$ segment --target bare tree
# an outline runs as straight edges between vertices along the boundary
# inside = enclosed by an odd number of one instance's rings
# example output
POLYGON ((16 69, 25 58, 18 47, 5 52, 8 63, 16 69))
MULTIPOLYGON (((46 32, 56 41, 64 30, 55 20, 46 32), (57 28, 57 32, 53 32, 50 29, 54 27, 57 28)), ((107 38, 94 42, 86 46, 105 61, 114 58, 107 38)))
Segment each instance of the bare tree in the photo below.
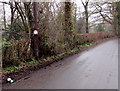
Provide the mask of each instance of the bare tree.
POLYGON ((94 24, 92 25, 97 25, 95 24, 94 23, 95 22, 102 24, 100 23, 105 24, 106 24, 111 26, 113 30, 116 30, 117 26, 115 25, 117 25, 116 14, 116 6, 115 2, 94 2, 96 3, 91 3, 90 7, 91 6, 93 10, 94 11, 90 12, 91 14, 89 15, 91 15, 93 19, 90 23, 92 23, 94 24))
POLYGON ((84 7, 85 13, 85 18, 86 22, 85 20, 86 24, 86 33, 89 33, 89 27, 88 29, 89 26, 89 22, 88 24, 89 19, 88 10, 88 6, 89 0, 85 0, 85 2, 84 2, 81 0, 82 3, 84 7))

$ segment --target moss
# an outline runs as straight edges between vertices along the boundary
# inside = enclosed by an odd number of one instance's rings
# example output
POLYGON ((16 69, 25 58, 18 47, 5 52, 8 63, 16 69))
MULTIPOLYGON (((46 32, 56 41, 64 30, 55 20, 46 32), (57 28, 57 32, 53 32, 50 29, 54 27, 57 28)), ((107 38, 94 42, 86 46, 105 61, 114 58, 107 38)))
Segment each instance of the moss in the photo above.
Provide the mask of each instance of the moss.
POLYGON ((33 66, 38 64, 38 62, 36 61, 29 61, 31 62, 26 62, 27 65, 33 65, 33 66))
POLYGON ((10 66, 12 67, 7 67, 2 70, 6 73, 9 72, 10 72, 21 69, 22 68, 24 67, 21 66, 10 66))

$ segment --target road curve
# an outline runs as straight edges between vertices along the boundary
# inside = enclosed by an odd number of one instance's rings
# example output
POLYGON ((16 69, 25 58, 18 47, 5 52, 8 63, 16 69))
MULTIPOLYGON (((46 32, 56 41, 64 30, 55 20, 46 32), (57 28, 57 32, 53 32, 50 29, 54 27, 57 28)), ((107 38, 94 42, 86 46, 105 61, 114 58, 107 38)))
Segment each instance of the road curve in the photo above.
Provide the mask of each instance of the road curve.
POLYGON ((24 78, 12 84, 8 84, 3 86, 4 89, 118 89, 118 41, 116 38, 115 40, 111 40, 101 44, 96 47, 78 54, 72 56, 68 58, 64 59, 64 61, 60 61, 53 64, 49 67, 46 67, 46 69, 41 69, 37 71, 36 71, 24 78))

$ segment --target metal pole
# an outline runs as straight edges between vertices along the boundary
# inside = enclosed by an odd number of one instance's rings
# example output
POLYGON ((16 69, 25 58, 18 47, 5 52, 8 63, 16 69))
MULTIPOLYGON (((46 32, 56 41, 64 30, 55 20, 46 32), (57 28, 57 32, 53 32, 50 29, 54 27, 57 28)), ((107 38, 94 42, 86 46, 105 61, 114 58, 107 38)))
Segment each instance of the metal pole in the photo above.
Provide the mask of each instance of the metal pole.
POLYGON ((33 41, 34 39, 34 54, 36 58, 39 58, 39 52, 38 39, 38 31, 37 18, 37 3, 35 2, 33 2, 33 9, 34 23, 34 31, 33 32, 34 36, 33 41))

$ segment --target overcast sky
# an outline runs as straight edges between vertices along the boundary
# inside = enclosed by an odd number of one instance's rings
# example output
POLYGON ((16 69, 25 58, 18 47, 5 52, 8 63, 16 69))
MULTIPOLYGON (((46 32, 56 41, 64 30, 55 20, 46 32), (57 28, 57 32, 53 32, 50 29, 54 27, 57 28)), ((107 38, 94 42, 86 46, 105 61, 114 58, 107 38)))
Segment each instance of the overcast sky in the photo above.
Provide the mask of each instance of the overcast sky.
MULTIPOLYGON (((85 10, 84 9, 82 5, 81 0, 74 0, 74 2, 78 5, 76 6, 81 8, 80 9, 81 12, 85 10)), ((10 15, 10 9, 9 11, 10 8, 8 7, 10 6, 5 4, 6 16, 8 19, 10 15)), ((50 1, 48 2, 52 1, 56 1, 55 2, 57 1, 58 3, 58 0, 35 0, 41 2, 45 1, 47 2, 50 1)), ((0 3, 0 18, 2 16, 1 12, 3 12, 2 9, 3 9, 2 5, 4 5, 0 3)), ((0 1, 9 2, 9 0, 0 0, 0 1)), ((64 2, 64 0, 59 0, 62 2, 64 2)), ((29 0, 27 0, 27 1, 31 1, 29 0)), ((26 1, 24 0, 22 0, 24 1, 26 1)), ((82 0, 84 1, 86 0, 82 0)))
MULTIPOLYGON (((81 2, 81 0, 74 0, 75 4, 76 3, 78 8, 77 9, 78 11, 83 12, 84 10, 84 8, 81 2)), ((9 5, 5 5, 6 15, 8 21, 10 18, 9 19, 10 15, 10 10, 9 5)), ((1 2, 0 5, 0 19, 2 16, 3 10, 2 12, 3 8, 1 2)), ((41 2, 45 1, 49 2, 47 1, 51 2, 49 1, 55 1, 56 2, 57 1, 58 3, 58 0, 39 0, 35 0, 37 1, 41 1, 41 2)), ((92 18, 91 16, 89 20, 92 21, 94 19, 91 19, 95 16, 92 16, 92 18)), ((0 0, 1 1, 9 2, 9 0, 0 0)), ((60 1, 64 2, 66 0, 59 0, 60 1)), ((94 0, 90 0, 90 2, 96 1, 94 0)), ((91 8, 88 9, 93 10, 91 8)), ((86 1, 84 0, 83 0, 84 2, 86 1)), ((26 0, 22 0, 25 1, 26 1, 26 0)), ((99 0, 95 0, 97 1, 99 0)), ((0 20, 1 22, 1 18, 0 20)), ((30 0, 27 0, 28 1, 30 0)), ((70 0, 68 0, 68 1, 69 1, 70 0)), ((73 1, 73 0, 72 0, 72 1, 73 1)))

